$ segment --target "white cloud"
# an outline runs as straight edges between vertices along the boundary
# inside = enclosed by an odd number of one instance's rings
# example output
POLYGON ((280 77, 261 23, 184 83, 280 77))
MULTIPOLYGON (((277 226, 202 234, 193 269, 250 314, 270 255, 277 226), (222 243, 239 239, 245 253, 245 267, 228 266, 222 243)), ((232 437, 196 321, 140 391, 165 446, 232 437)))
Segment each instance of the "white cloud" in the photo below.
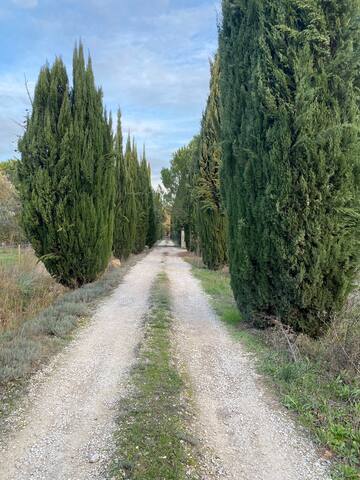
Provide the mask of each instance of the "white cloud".
MULTIPOLYGON (((58 4, 57 0, 47 0, 44 4, 44 10, 36 9, 29 19, 28 27, 40 33, 30 51, 19 58, 19 64, 13 72, 14 78, 0 76, 0 100, 2 107, 0 115, 0 127, 5 129, 0 135, 0 159, 7 158, 10 145, 14 142, 19 131, 12 119, 21 122, 29 103, 24 86, 23 71, 30 80, 36 80, 38 70, 47 58, 51 61, 56 54, 62 54, 71 71, 71 50, 76 38, 82 37, 86 49, 90 50, 92 56, 96 82, 103 87, 105 105, 112 110, 115 118, 118 105, 122 108, 124 136, 130 128, 140 147, 145 142, 152 167, 154 182, 158 181, 161 167, 167 164, 174 150, 186 143, 198 132, 202 112, 208 91, 209 73, 208 58, 214 54, 217 46, 216 18, 220 0, 151 0, 103 0, 61 0, 61 8, 49 9, 50 4, 58 4), (116 8, 102 8, 105 3, 116 8)), ((37 6, 40 0, 12 0, 16 5, 29 8, 37 6)))
POLYGON ((34 8, 38 6, 38 0, 12 0, 12 2, 13 4, 22 8, 34 8))

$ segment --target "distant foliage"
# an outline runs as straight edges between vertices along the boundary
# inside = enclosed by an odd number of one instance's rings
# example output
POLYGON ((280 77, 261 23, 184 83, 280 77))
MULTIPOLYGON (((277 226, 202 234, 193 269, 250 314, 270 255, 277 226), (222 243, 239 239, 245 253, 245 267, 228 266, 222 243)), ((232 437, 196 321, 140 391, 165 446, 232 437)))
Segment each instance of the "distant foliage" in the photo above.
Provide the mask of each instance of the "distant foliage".
POLYGON ((203 116, 200 137, 199 157, 195 163, 196 175, 196 201, 198 232, 201 252, 204 264, 211 269, 217 269, 223 266, 227 260, 226 217, 222 203, 220 191, 221 142, 220 122, 219 71, 219 59, 218 54, 211 66, 211 75, 210 92, 205 112, 203 116))
POLYGON ((239 307, 246 318, 252 321, 276 316, 296 329, 314 335, 321 333, 344 303, 352 286, 359 259, 359 10, 355 0, 301 1, 265 0, 261 2, 223 0, 223 17, 220 35, 220 88, 222 119, 223 189, 229 221, 230 266, 233 290, 239 307))
POLYGON ((6 161, 0 162, 0 173, 1 173, 6 176, 13 185, 16 185, 17 181, 17 174, 18 160, 14 159, 11 159, 6 161))
POLYGON ((38 257, 42 259, 47 269, 60 283, 73 287, 95 280, 107 267, 113 243, 114 207, 114 190, 115 184, 113 142, 111 120, 104 111, 101 89, 96 89, 90 56, 86 65, 81 43, 74 51, 73 62, 73 86, 70 87, 65 66, 59 57, 52 66, 45 65, 41 70, 35 90, 32 113, 27 120, 25 133, 19 143, 21 158, 19 169, 20 188, 23 207, 23 224, 27 235, 38 257))

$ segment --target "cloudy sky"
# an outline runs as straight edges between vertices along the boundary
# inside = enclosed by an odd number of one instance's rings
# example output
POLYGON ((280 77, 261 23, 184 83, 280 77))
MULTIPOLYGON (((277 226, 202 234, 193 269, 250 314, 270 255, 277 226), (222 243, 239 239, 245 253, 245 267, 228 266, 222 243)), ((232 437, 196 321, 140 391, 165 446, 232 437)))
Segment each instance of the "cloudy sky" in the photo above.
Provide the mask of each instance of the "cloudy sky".
POLYGON ((76 40, 81 38, 85 47, 92 55, 96 81, 103 87, 105 104, 115 113, 118 106, 123 110, 124 130, 131 130, 140 145, 145 141, 153 170, 154 183, 158 183, 160 169, 168 163, 173 151, 189 141, 198 129, 208 90, 209 72, 208 60, 215 54, 217 42, 217 23, 219 12, 219 0, 0 0, 0 161, 16 156, 14 152, 23 119, 29 104, 24 83, 24 74, 32 93, 40 67, 47 61, 51 62, 56 55, 61 55, 67 65, 71 65, 72 50, 76 40))

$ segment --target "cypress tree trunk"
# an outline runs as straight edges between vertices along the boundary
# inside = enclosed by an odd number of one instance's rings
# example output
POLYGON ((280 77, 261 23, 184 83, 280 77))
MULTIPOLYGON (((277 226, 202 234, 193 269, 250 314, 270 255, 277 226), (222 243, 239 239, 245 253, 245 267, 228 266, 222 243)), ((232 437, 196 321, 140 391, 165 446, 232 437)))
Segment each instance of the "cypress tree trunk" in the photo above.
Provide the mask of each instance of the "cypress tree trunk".
POLYGON ((35 92, 32 113, 27 122, 26 131, 18 146, 22 156, 19 168, 19 179, 24 210, 23 221, 26 233, 37 255, 44 263, 49 272, 61 283, 73 287, 95 280, 106 268, 111 254, 113 234, 114 182, 113 142, 111 130, 111 119, 104 113, 101 90, 96 89, 90 60, 85 64, 82 45, 74 50, 73 69, 73 89, 69 91, 66 69, 58 58, 51 69, 47 66, 41 70, 35 92))
POLYGON ((210 93, 207 104, 206 110, 203 116, 200 138, 200 146, 199 159, 197 163, 197 186, 196 191, 198 215, 198 231, 200 242, 200 247, 204 264, 211 269, 217 269, 223 266, 227 260, 226 229, 226 219, 221 200, 220 189, 220 172, 221 157, 220 134, 219 89, 219 59, 217 55, 214 62, 211 66, 211 74, 210 93))

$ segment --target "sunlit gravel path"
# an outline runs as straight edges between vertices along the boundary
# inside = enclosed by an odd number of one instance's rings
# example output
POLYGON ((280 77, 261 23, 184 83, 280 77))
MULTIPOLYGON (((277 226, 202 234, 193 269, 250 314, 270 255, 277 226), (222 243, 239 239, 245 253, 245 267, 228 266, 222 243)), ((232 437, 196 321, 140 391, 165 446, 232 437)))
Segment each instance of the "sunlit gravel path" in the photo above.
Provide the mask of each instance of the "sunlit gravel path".
POLYGON ((136 348, 142 338, 142 319, 147 311, 151 286, 158 272, 165 270, 170 280, 174 320, 174 344, 177 359, 185 366, 193 389, 198 419, 196 426, 203 449, 213 453, 218 465, 216 478, 210 473, 202 479, 253 480, 327 480, 326 466, 321 463, 314 445, 303 431, 298 429, 289 415, 273 398, 255 371, 253 358, 233 339, 214 313, 199 283, 191 273, 191 267, 180 256, 181 249, 171 247, 171 242, 163 242, 132 268, 112 295, 102 303, 89 325, 83 328, 69 346, 32 380, 29 396, 22 409, 14 413, 15 426, 5 445, 0 446, 0 480, 104 480, 104 471, 111 454, 117 409, 117 400, 126 393, 128 373, 136 358, 136 348))

